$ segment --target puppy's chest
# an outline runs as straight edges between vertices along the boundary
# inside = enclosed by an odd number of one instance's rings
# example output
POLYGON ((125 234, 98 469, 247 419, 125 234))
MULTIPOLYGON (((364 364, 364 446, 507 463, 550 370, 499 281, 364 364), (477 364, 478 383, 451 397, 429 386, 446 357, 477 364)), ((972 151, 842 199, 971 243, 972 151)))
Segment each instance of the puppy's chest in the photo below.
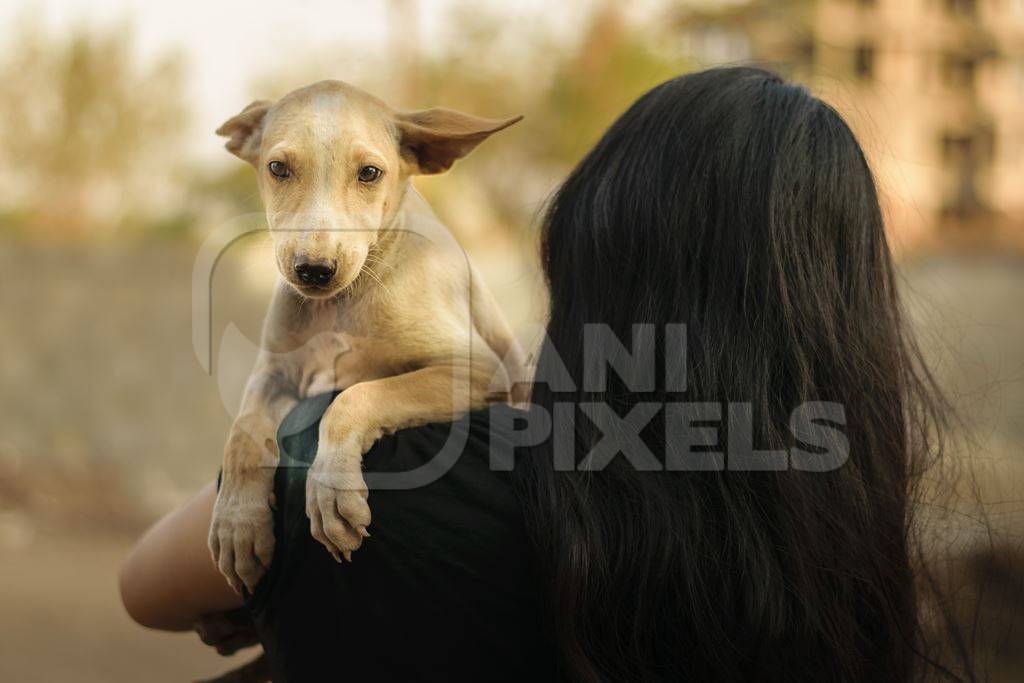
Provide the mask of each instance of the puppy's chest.
MULTIPOLYGON (((386 310, 350 310, 340 309, 333 313, 323 315, 302 335, 303 341, 290 360, 297 378, 299 393, 303 397, 331 391, 339 391, 360 382, 392 376, 413 370, 421 365, 424 354, 422 343, 417 337, 417 326, 386 310)), ((439 338, 435 330, 433 338, 439 338)))
POLYGON ((293 359, 300 397, 304 397, 332 391, 340 391, 356 383, 393 375, 403 371, 402 367, 395 367, 394 359, 381 352, 383 344, 378 340, 341 331, 323 331, 309 338, 293 359))
POLYGON ((404 271, 387 280, 386 291, 371 289, 354 298, 319 303, 290 299, 290 313, 275 317, 276 323, 292 341, 287 345, 295 350, 288 360, 302 396, 344 389, 357 383, 404 373, 429 364, 437 359, 468 353, 465 342, 471 331, 467 303, 455 296, 437 297, 438 283, 429 286, 420 279, 404 271))

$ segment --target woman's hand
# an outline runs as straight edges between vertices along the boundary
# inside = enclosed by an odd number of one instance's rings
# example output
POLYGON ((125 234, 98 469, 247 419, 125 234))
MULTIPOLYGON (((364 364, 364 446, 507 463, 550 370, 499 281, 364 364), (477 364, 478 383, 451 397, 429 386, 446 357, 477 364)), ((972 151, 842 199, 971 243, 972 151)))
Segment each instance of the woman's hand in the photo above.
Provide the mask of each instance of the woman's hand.
POLYGON ((197 622, 194 629, 203 643, 215 649, 220 655, 229 656, 241 649, 255 645, 259 642, 255 625, 248 611, 244 607, 228 611, 203 615, 197 622))
MULTIPOLYGON (((203 643, 215 649, 220 655, 229 656, 242 649, 255 645, 259 642, 254 622, 246 609, 241 608, 228 611, 203 615, 197 622, 194 629, 203 643)), ((262 651, 256 659, 238 668, 209 680, 205 683, 264 683, 270 681, 270 670, 262 651)))

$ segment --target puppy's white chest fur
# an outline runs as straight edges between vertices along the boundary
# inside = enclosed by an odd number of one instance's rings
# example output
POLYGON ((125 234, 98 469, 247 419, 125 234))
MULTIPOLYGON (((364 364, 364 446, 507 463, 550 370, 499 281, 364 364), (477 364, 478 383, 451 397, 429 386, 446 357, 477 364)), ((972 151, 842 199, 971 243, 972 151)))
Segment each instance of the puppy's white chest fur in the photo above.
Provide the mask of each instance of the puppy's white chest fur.
POLYGON ((356 384, 399 374, 417 366, 402 350, 401 340, 356 335, 343 331, 322 331, 309 338, 301 349, 291 352, 295 356, 289 361, 295 364, 298 396, 302 398, 333 391, 342 391, 356 384))
POLYGON ((301 352, 302 356, 298 361, 300 366, 298 387, 299 396, 303 398, 332 391, 340 391, 359 382, 371 378, 366 376, 366 369, 373 363, 372 354, 368 353, 367 344, 368 340, 361 340, 358 344, 352 336, 343 332, 322 332, 311 338, 301 352))

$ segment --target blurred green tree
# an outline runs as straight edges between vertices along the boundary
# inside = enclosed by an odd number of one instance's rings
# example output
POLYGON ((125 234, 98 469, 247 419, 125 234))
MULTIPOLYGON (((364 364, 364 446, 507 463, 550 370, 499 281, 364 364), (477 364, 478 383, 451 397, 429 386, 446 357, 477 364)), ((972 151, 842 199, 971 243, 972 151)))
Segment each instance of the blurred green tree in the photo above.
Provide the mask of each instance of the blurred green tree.
MULTIPOLYGON (((639 95, 661 82, 686 70, 689 65, 681 55, 665 48, 671 38, 648 26, 638 27, 625 20, 619 2, 602 2, 595 7, 581 32, 571 41, 538 25, 510 25, 508 17, 482 13, 477 5, 458 6, 449 24, 459 39, 449 41, 442 51, 421 55, 414 94, 423 106, 444 105, 495 118, 523 112, 526 120, 503 134, 500 153, 476 153, 463 163, 474 168, 469 177, 486 200, 497 227, 512 231, 525 229, 535 217, 538 206, 525 200, 549 189, 575 165, 610 125, 639 95)), ((440 181, 427 192, 441 207, 465 194, 440 181)))
POLYGON ((606 3, 593 17, 590 25, 576 49, 560 62, 542 96, 541 108, 544 116, 537 123, 548 132, 538 137, 545 142, 535 152, 565 166, 572 166, 584 155, 616 118, 642 94, 659 83, 683 72, 688 65, 681 56, 667 52, 655 33, 635 31, 623 21, 618 3, 606 3))
POLYGON ((169 172, 167 162, 189 119, 183 95, 182 61, 174 53, 144 64, 137 57, 129 27, 117 25, 96 29, 79 26, 65 36, 48 35, 35 20, 23 20, 0 60, 0 152, 4 168, 6 226, 22 228, 48 238, 74 237, 116 227, 118 216, 144 211, 149 203, 160 201, 159 179, 169 172))

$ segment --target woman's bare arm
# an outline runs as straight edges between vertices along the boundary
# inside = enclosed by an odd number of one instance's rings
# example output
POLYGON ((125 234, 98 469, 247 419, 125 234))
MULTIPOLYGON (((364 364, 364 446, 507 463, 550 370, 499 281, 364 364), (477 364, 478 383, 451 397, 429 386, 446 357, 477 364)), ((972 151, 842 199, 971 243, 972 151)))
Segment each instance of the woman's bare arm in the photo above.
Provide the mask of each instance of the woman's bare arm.
POLYGON ((211 613, 223 612, 242 606, 242 598, 231 589, 212 561, 207 540, 216 493, 215 486, 211 483, 192 499, 160 520, 142 536, 122 568, 120 576, 120 590, 123 603, 129 615, 139 624, 151 628, 175 631, 192 630, 201 617, 211 613))

